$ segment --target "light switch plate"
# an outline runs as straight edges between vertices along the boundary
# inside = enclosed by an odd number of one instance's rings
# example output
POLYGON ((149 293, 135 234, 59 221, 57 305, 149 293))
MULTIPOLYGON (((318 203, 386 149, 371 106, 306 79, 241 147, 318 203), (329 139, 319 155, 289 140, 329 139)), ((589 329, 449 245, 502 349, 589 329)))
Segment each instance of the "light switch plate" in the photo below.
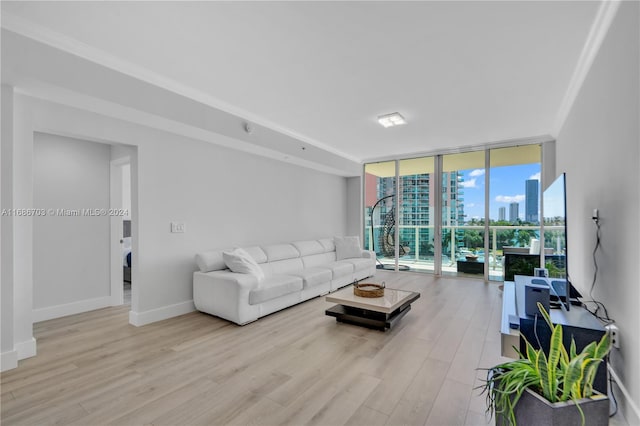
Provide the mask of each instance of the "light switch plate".
POLYGON ((185 231, 185 224, 180 222, 171 222, 171 232, 174 233, 184 233, 185 231))

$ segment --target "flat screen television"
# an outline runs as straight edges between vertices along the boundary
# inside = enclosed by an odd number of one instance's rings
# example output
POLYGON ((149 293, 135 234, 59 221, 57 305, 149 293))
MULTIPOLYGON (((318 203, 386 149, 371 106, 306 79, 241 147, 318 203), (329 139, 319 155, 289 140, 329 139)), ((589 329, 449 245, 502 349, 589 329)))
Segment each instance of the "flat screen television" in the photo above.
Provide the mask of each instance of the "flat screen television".
POLYGON ((566 174, 562 173, 543 191, 544 248, 553 248, 553 256, 549 256, 545 261, 544 267, 548 270, 548 276, 557 295, 555 299, 559 299, 569 307, 567 296, 574 301, 581 296, 573 287, 570 282, 568 272, 567 221, 566 184, 566 174))

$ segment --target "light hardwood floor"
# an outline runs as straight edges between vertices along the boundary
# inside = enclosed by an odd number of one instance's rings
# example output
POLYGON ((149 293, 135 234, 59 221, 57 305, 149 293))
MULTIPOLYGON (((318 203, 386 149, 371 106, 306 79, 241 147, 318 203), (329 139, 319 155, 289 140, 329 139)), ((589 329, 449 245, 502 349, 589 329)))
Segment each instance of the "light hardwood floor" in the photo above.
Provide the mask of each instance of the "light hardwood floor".
POLYGON ((324 310, 332 305, 320 297, 271 315, 243 327, 197 312, 138 328, 128 324, 128 307, 110 308, 35 324, 39 356, 21 361, 18 368, 1 374, 1 425, 35 425, 54 424, 77 425, 303 425, 483 425, 492 423, 485 416, 485 399, 474 389, 484 372, 475 369, 501 362, 499 332, 501 297, 498 285, 467 279, 436 278, 420 274, 377 271, 376 282, 385 281, 389 287, 418 291, 422 294, 396 328, 386 333, 344 324, 324 315, 324 310))

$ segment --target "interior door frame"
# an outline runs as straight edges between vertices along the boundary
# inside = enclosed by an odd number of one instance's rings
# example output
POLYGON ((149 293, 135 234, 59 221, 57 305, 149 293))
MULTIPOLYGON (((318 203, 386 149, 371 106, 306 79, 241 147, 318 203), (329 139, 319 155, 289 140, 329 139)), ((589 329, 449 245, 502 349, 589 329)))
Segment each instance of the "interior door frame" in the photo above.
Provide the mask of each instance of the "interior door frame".
MULTIPOLYGON (((123 216, 114 214, 110 216, 110 282, 111 306, 118 306, 123 305, 124 301, 124 293, 123 286, 124 276, 122 252, 123 228, 123 216)), ((131 159, 129 156, 110 161, 110 209, 122 209, 123 184, 122 175, 122 167, 131 163, 131 159)))

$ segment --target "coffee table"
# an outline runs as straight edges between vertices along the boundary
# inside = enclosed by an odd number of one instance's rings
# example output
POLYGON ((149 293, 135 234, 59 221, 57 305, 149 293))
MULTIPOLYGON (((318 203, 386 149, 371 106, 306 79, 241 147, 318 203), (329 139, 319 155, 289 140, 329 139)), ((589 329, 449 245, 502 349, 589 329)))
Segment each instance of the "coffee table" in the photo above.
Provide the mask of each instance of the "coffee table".
POLYGON ((353 292, 353 288, 350 286, 326 296, 326 301, 338 304, 324 311, 326 315, 335 317, 337 321, 366 327, 383 331, 390 329, 403 317, 409 312, 412 303, 420 297, 420 293, 408 291, 386 288, 383 297, 371 298, 356 296, 353 292))

